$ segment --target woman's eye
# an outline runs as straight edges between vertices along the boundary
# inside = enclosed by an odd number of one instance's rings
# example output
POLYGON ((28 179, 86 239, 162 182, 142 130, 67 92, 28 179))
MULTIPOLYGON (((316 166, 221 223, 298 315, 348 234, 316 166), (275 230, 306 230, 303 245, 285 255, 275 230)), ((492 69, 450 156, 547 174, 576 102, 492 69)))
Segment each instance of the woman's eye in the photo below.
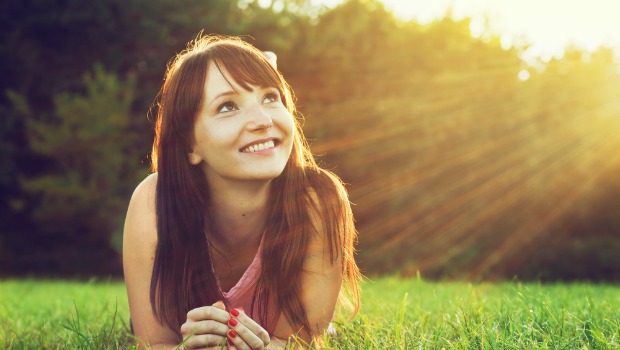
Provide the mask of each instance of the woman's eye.
POLYGON ((279 94, 274 92, 269 92, 271 93, 267 93, 264 98, 263 103, 271 103, 278 102, 279 100, 279 94))
POLYGON ((222 103, 218 108, 218 113, 224 113, 233 111, 238 109, 234 102, 230 101, 229 101, 222 103))

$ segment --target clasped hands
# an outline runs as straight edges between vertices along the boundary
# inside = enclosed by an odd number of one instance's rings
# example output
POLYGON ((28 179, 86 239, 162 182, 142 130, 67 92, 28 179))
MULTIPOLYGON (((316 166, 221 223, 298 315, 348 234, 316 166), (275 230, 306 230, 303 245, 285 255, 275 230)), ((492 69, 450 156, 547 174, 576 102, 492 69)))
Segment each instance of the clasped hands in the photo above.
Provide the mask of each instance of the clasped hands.
POLYGON ((182 346, 187 349, 220 349, 225 348, 230 349, 247 350, 264 349, 270 342, 270 337, 267 331, 248 316, 247 316, 242 308, 235 308, 227 311, 223 302, 219 301, 210 306, 199 307, 188 312, 186 321, 181 327, 181 332, 184 342, 182 346))

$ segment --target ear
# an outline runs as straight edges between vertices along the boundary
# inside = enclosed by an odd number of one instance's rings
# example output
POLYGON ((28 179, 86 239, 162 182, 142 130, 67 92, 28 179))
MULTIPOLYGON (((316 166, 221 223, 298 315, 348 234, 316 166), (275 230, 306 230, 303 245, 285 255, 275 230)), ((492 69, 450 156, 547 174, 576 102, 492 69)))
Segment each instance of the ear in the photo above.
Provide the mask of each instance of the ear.
POLYGON ((188 160, 190 164, 194 165, 198 165, 202 160, 202 159, 193 149, 189 151, 188 156, 188 160))

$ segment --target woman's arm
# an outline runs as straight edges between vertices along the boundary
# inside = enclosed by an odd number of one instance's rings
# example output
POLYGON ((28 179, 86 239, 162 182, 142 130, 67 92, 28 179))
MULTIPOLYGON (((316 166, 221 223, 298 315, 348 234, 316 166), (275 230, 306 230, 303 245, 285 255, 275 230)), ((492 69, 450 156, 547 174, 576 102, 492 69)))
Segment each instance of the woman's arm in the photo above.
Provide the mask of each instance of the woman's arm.
MULTIPOLYGON (((330 256, 330 247, 329 236, 326 231, 323 218, 320 217, 321 204, 315 192, 311 192, 311 197, 319 211, 310 210, 310 215, 316 234, 312 236, 304 263, 301 279, 302 301, 306 311, 309 324, 312 328, 312 333, 319 336, 326 330, 332 320, 343 281, 342 270, 342 251, 337 251, 333 261, 330 256)), ((312 341, 308 330, 301 330, 289 324, 285 316, 281 315, 277 323, 272 341, 269 348, 277 349, 282 348, 283 344, 287 344, 287 335, 296 335, 298 340, 291 338, 289 344, 299 344, 301 348, 312 341)), ((336 205, 350 205, 347 203, 339 203, 336 205)), ((339 200, 335 197, 330 200, 339 200)))
MULTIPOLYGON (((342 251, 338 251, 332 260, 330 256, 330 246, 329 237, 322 223, 322 219, 317 211, 310 213, 315 233, 311 238, 305 259, 301 279, 301 300, 306 310, 307 318, 312 329, 312 334, 320 337, 327 328, 332 320, 341 287, 343 282, 342 269, 342 251)), ((234 332, 234 336, 228 335, 229 340, 233 343, 236 349, 302 349, 307 347, 311 342, 310 332, 289 324, 284 314, 280 315, 271 339, 264 329, 245 314, 242 310, 233 309, 230 316, 235 319, 235 323, 229 325, 234 332)), ((311 196, 320 212, 319 200, 313 192, 311 196)))
MULTIPOLYGON (((327 329, 332 319, 342 283, 341 265, 339 257, 332 262, 330 258, 328 242, 323 238, 327 235, 317 234, 311 242, 304 264, 303 275, 301 279, 302 287, 302 302, 306 310, 309 323, 313 327, 312 334, 321 335, 327 329)), ((268 340, 268 335, 260 326, 241 311, 236 315, 230 314, 238 323, 228 325, 237 333, 233 339, 229 333, 228 337, 237 349, 263 349, 264 344, 268 344, 264 349, 303 349, 312 342, 308 332, 290 325, 283 313, 279 318, 273 335, 268 340)))
POLYGON ((123 250, 123 265, 131 318, 134 332, 139 341, 139 347, 145 347, 150 346, 154 349, 174 349, 177 345, 178 336, 172 331, 163 325, 155 318, 150 301, 150 286, 157 240, 155 201, 157 174, 152 174, 139 184, 132 196, 129 206, 124 227, 123 250))
MULTIPOLYGON (((331 236, 327 231, 322 214, 322 206, 315 192, 311 192, 311 197, 315 205, 309 212, 314 231, 310 238, 301 274, 301 299, 311 331, 300 329, 300 325, 291 325, 285 315, 281 313, 271 336, 257 323, 244 313, 242 309, 230 309, 230 319, 228 324, 231 329, 227 334, 229 349, 304 349, 313 342, 312 335, 319 340, 332 321, 343 282, 343 256, 348 253, 344 244, 345 239, 341 237, 340 241, 344 245, 336 248, 332 257, 330 246, 331 242, 329 238, 333 235, 345 235, 351 232, 332 232, 331 236)), ((331 198, 334 202, 325 205, 338 206, 349 206, 348 201, 339 198, 331 198)), ((314 346, 322 346, 315 343, 314 346)))
MULTIPOLYGON (((157 174, 153 174, 143 181, 136 189, 130 202, 125 224, 123 246, 123 263, 132 324, 140 347, 155 349, 177 349, 181 338, 173 331, 159 322, 154 315, 152 305, 150 301, 150 287, 157 242, 157 233, 155 203, 157 174)), ((205 306, 188 311, 186 322, 182 325, 180 332, 184 340, 183 348, 189 349, 220 348, 226 341, 226 333, 229 329, 226 323, 229 316, 222 306, 217 303, 211 306, 205 306)))

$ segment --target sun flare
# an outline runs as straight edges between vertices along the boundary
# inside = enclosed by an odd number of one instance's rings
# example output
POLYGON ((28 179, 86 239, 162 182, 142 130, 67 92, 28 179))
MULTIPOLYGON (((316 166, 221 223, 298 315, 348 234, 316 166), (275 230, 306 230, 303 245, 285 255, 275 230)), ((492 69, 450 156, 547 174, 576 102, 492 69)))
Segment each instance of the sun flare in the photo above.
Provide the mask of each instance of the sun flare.
MULTIPOLYGON (((360 262, 374 273, 398 273, 414 277, 419 270, 423 276, 486 279, 514 276, 535 257, 547 259, 547 245, 569 256, 600 229, 592 213, 609 202, 607 195, 620 168, 620 101, 620 76, 618 68, 620 28, 609 13, 616 5, 600 0, 567 4, 557 1, 398 1, 384 0, 385 6, 407 20, 413 18, 424 26, 403 26, 406 46, 397 44, 382 51, 356 51, 356 63, 327 79, 322 91, 314 91, 316 103, 300 92, 299 97, 311 106, 303 112, 311 116, 338 116, 331 119, 308 119, 307 127, 315 154, 327 154, 337 172, 350 184, 350 192, 360 233, 360 262), (434 21, 444 16, 449 7, 454 21, 434 21), (527 64, 529 59, 544 64, 544 70, 527 64), (359 82, 352 88, 347 82, 349 78, 359 82), (597 50, 603 44, 610 50, 597 50), (330 95, 347 91, 335 98, 330 95), (472 21, 458 21, 466 17, 472 21)), ((381 45, 381 39, 366 36, 369 42, 381 45)))
MULTIPOLYGON (((593 51, 602 46, 611 47, 620 50, 620 22, 616 16, 620 11, 620 2, 613 0, 568 1, 560 0, 524 0, 520 1, 502 0, 423 0, 417 1, 381 0, 387 9, 393 12, 395 16, 403 20, 414 20, 422 24, 426 24, 443 17, 448 13, 456 19, 467 17, 472 20, 471 31, 475 37, 490 35, 501 37, 502 43, 506 48, 516 45, 528 46, 529 50, 524 53, 524 59, 529 60, 537 58, 547 61, 554 57, 558 58, 562 56, 565 48, 571 45, 583 50, 593 51)), ((324 0, 315 2, 331 7, 343 1, 341 0, 324 0)))

